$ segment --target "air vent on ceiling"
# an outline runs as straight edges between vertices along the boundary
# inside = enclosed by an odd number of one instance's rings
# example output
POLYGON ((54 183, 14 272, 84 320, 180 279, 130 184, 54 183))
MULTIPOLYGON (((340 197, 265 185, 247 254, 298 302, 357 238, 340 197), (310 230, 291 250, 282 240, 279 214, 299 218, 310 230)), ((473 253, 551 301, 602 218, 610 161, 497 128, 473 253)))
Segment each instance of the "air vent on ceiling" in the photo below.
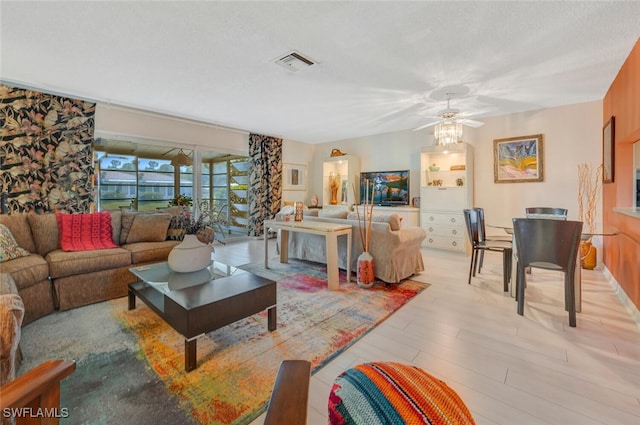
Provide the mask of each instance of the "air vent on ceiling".
POLYGON ((316 64, 315 62, 299 53, 294 51, 277 59, 273 62, 287 69, 292 72, 297 72, 308 68, 316 64))

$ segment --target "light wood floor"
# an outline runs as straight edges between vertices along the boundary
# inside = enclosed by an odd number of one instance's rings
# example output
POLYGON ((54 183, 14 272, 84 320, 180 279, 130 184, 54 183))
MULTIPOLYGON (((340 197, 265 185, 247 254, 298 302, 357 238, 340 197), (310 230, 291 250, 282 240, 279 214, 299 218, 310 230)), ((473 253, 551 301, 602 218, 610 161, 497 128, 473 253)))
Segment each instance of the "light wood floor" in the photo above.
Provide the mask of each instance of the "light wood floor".
MULTIPOLYGON (((430 283, 430 287, 318 372, 311 378, 308 420, 309 425, 327 424, 327 399, 334 378, 344 370, 359 363, 370 361, 397 361, 416 365, 445 382, 457 392, 468 406, 478 424, 581 424, 640 424, 640 328, 631 319, 600 271, 583 271, 583 296, 582 313, 578 313, 576 329, 568 327, 568 314, 564 311, 561 273, 535 269, 528 279, 524 317, 517 316, 515 300, 501 290, 501 254, 486 254, 482 273, 467 284, 469 258, 458 254, 424 249, 425 271, 414 279, 430 283)), ((216 245, 215 259, 237 265, 265 258, 262 240, 216 245)), ((264 418, 260 417, 251 425, 261 425, 264 418)))

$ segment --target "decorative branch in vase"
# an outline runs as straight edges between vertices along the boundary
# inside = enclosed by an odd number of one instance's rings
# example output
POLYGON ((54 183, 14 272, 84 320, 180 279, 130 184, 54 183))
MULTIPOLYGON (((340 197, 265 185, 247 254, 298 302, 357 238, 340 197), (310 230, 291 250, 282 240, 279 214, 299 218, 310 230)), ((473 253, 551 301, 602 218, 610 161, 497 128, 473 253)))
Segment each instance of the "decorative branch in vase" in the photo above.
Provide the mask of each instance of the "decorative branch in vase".
MULTIPOLYGON (((371 237, 371 224, 373 220, 373 192, 374 186, 372 185, 371 199, 369 205, 369 187, 370 183, 367 179, 365 182, 365 200, 363 204, 363 218, 361 221, 358 207, 356 210, 358 220, 360 239, 363 249, 363 251, 358 258, 357 263, 357 285, 364 288, 369 288, 373 286, 375 281, 374 266, 374 260, 369 252, 371 237)), ((355 184, 353 188, 355 195, 355 184)))
MULTIPOLYGON (((578 166, 578 219, 583 222, 587 233, 595 233, 596 229, 597 210, 600 193, 603 166, 594 167, 590 164, 581 162, 578 166)), ((597 252, 596 248, 591 241, 591 237, 581 243, 581 267, 587 269, 594 269, 597 264, 597 252)))

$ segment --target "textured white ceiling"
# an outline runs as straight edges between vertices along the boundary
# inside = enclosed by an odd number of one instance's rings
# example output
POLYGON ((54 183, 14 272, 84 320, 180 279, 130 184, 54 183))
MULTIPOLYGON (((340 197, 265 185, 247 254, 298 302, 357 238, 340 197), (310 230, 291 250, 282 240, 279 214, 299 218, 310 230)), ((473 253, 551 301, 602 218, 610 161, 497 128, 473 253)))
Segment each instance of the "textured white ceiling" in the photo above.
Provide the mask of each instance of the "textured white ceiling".
POLYGON ((334 2, 230 2, 198 1, 147 2, 5 1, 0 2, 1 40, 0 76, 6 82, 46 89, 54 92, 158 112, 311 143, 323 142, 414 128, 431 121, 446 105, 444 98, 448 86, 464 86, 468 93, 450 103, 478 121, 484 117, 602 99, 640 34, 640 1, 504 2, 492 1, 334 2), (317 61, 316 66, 294 74, 271 62, 294 49, 317 61))

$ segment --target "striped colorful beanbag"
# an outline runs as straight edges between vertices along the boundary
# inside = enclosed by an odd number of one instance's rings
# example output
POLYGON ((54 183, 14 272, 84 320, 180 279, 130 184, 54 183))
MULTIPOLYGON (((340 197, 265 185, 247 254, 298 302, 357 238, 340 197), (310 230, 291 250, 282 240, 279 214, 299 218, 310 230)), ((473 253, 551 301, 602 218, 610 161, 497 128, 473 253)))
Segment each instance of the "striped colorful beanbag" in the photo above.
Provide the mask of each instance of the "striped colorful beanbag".
POLYGON ((329 420, 331 424, 360 424, 365 425, 382 424, 441 424, 445 425, 464 424, 475 424, 470 412, 456 392, 444 383, 415 366, 389 362, 374 362, 359 365, 344 372, 336 378, 329 397, 329 420))

